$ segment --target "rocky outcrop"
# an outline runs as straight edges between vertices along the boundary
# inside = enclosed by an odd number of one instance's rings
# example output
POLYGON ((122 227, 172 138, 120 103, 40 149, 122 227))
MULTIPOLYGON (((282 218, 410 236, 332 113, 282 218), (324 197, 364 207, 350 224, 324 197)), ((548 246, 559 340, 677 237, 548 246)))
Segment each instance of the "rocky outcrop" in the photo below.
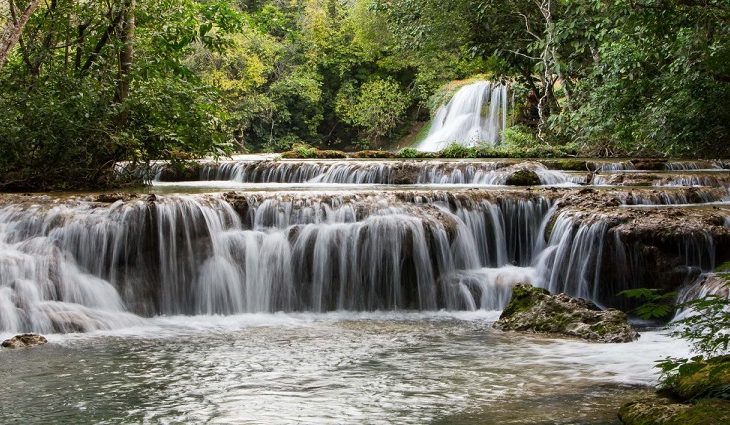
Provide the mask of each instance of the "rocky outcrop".
POLYGON ((730 361, 730 355, 725 355, 706 360, 691 361, 681 366, 676 374, 667 379, 659 393, 663 397, 632 402, 625 405, 619 410, 619 417, 626 425, 697 425, 726 424, 730 423, 730 361))
POLYGON ((2 347, 14 349, 19 348, 34 347, 46 344, 48 342, 46 338, 41 335, 35 334, 21 334, 13 337, 2 342, 2 347))
POLYGON ((496 328, 507 331, 518 331, 555 334, 579 338, 594 342, 615 343, 630 342, 638 339, 638 333, 629 325, 626 314, 617 310, 602 310, 589 301, 572 298, 564 294, 551 295, 547 290, 533 287, 528 284, 519 284, 514 287, 512 298, 495 325, 496 328))

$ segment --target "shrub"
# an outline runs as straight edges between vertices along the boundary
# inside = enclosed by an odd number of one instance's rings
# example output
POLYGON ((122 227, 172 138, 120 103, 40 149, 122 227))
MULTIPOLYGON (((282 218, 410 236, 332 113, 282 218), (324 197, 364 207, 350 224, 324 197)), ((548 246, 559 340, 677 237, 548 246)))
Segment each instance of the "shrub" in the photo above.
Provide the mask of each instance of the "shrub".
POLYGON ((317 158, 318 153, 317 149, 309 145, 305 144, 295 144, 290 151, 285 152, 281 155, 285 158, 300 159, 306 159, 317 158))
POLYGON ((423 157, 423 153, 414 148, 404 148, 397 152, 396 156, 399 158, 408 159, 421 158, 423 157))
POLYGON ((512 127, 507 128, 502 132, 503 142, 504 145, 510 148, 533 148, 538 146, 539 142, 532 131, 524 125, 517 125, 512 127))
POLYGON ((448 146, 444 149, 439 152, 437 156, 444 158, 471 158, 476 157, 477 150, 457 143, 453 143, 448 146))

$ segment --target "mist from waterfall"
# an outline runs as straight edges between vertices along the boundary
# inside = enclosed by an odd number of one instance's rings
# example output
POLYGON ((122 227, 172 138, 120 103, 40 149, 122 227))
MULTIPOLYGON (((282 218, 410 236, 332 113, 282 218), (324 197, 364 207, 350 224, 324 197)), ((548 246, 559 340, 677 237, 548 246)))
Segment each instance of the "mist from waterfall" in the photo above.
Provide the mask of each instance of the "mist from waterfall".
POLYGON ((501 82, 477 81, 458 90, 448 103, 439 107, 434 117, 428 134, 418 147, 419 151, 438 152, 454 142, 467 146, 472 146, 482 143, 493 145, 499 144, 502 130, 506 129, 508 101, 508 86, 501 82))

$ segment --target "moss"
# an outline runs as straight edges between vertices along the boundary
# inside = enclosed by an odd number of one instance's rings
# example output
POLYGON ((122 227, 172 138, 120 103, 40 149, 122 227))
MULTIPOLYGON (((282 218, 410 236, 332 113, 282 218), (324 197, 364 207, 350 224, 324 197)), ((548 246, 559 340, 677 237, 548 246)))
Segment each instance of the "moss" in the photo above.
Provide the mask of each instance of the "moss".
POLYGON ((347 154, 344 152, 336 150, 320 150, 316 152, 316 157, 320 159, 342 159, 347 158, 347 154))
POLYGON ((687 409, 677 415, 673 420, 672 425, 693 425, 730 424, 730 401, 717 399, 706 399, 699 401, 687 409))
POLYGON ((572 159, 556 159, 554 160, 545 160, 541 161, 542 164, 551 169, 561 170, 568 171, 583 171, 583 172, 591 170, 591 171, 595 170, 595 164, 584 160, 572 159))
POLYGON ((388 151, 370 150, 365 150, 363 151, 356 152, 350 155, 353 158, 367 159, 372 158, 379 158, 384 159, 396 157, 394 153, 388 151))
POLYGON ((730 397, 730 355, 716 357, 706 361, 704 360, 689 362, 679 367, 678 373, 667 380, 662 390, 667 393, 681 400, 690 400, 708 397, 730 397))
POLYGON ((549 292, 545 289, 533 287, 528 284, 519 284, 514 286, 511 300, 503 312, 501 317, 510 317, 518 313, 528 310, 537 303, 542 296, 549 295, 549 292))
POLYGON ((511 174, 507 179, 506 184, 512 186, 535 186, 541 184, 540 179, 536 172, 531 170, 525 169, 521 169, 511 174))
POLYGON ((716 267, 715 272, 718 273, 730 273, 730 261, 728 261, 716 267))
POLYGON ((633 402, 622 406, 617 415, 625 425, 718 425, 730 423, 730 401, 717 399, 705 399, 692 404, 671 403, 667 400, 656 400, 633 402))

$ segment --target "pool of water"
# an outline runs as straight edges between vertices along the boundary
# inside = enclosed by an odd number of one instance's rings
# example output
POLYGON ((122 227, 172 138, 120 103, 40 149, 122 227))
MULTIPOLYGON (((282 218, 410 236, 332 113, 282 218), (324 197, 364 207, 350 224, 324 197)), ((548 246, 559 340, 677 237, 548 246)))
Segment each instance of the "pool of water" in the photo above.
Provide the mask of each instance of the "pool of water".
POLYGON ((491 328, 497 312, 451 313, 374 312, 360 313, 244 315, 228 317, 167 317, 147 319, 138 327, 86 334, 49 335, 50 344, 36 349, 0 350, 0 421, 14 423, 129 423, 370 424, 611 424, 618 423, 615 412, 622 403, 646 394, 656 379, 654 361, 669 355, 687 355, 688 344, 653 331, 644 333, 638 342, 627 344, 591 344, 579 341, 500 332, 491 328))

